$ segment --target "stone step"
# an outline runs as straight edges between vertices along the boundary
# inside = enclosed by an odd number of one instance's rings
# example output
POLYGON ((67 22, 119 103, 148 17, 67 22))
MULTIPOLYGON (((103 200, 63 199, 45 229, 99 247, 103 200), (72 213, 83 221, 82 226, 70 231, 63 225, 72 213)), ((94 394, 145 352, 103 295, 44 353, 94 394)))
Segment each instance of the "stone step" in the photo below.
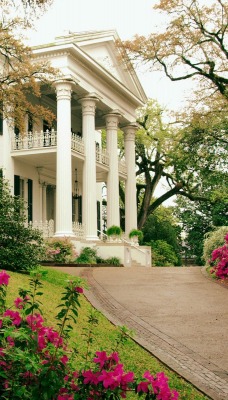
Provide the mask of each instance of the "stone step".
POLYGON ((131 266, 134 267, 140 267, 138 268, 143 267, 143 265, 135 260, 132 259, 132 263, 131 266))

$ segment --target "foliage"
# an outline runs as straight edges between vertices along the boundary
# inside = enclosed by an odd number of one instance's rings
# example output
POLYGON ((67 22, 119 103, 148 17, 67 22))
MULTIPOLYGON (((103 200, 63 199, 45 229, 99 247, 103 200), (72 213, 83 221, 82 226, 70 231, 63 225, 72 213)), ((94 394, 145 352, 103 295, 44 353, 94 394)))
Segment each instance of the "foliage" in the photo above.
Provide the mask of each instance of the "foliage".
POLYGON ((228 8, 224 1, 218 0, 202 5, 200 0, 159 0, 153 7, 165 16, 163 25, 159 27, 147 37, 137 36, 132 40, 116 43, 122 52, 122 61, 128 63, 126 53, 133 63, 145 63, 153 70, 161 70, 173 81, 189 79, 194 79, 197 84, 195 93, 191 91, 189 97, 189 105, 186 109, 171 116, 171 128, 161 120, 162 110, 156 112, 156 107, 147 106, 142 109, 138 119, 142 132, 141 143, 136 137, 136 160, 138 181, 137 185, 138 203, 138 226, 141 230, 148 216, 163 202, 174 195, 186 197, 193 201, 217 201, 227 193, 228 179, 224 168, 228 154, 227 129, 228 96, 227 85, 227 34, 228 8), (166 180, 167 192, 155 199, 154 192, 161 179, 166 180))
POLYGON ((42 84, 50 85, 56 75, 56 71, 49 66, 47 62, 40 62, 36 61, 31 49, 23 44, 23 37, 17 33, 27 28, 28 24, 28 20, 22 12, 31 12, 28 17, 31 23, 31 14, 38 7, 43 6, 50 1, 41 0, 37 1, 33 0, 23 0, 19 1, 19 10, 13 1, 7 0, 1 3, 2 11, 2 17, 0 23, 0 54, 3 61, 1 68, 0 81, 0 103, 3 104, 3 110, 1 106, 0 113, 4 113, 4 117, 14 121, 16 127, 23 133, 25 125, 25 114, 29 115, 35 124, 40 118, 45 119, 50 125, 54 117, 53 113, 47 108, 40 104, 41 91, 40 89, 42 84), (35 107, 28 99, 32 94, 37 100, 35 107), (22 13, 22 18, 17 17, 22 13), (24 10, 21 6, 25 6, 24 10))
POLYGON ((157 240, 146 243, 146 245, 150 245, 152 250, 152 265, 155 266, 175 266, 180 265, 179 262, 178 258, 175 253, 171 245, 166 242, 167 241, 161 240, 157 240))
POLYGON ((180 226, 175 218, 173 214, 173 207, 167 207, 161 206, 155 210, 153 214, 148 217, 143 229, 144 238, 143 243, 153 242, 160 241, 166 242, 171 247, 177 261, 175 261, 175 265, 181 265, 181 251, 180 226))
MULTIPOLYGON (((55 399, 59 400, 86 399, 90 398, 97 399, 119 399, 125 397, 125 393, 132 391, 142 398, 148 399, 173 400, 178 399, 178 394, 175 390, 171 390, 168 384, 168 378, 161 372, 153 376, 147 370, 141 379, 137 379, 131 371, 125 372, 116 350, 109 357, 105 351, 97 351, 93 360, 86 360, 82 368, 76 371, 72 363, 77 354, 68 348, 68 341, 72 326, 77 320, 80 304, 79 297, 84 290, 78 281, 69 281, 61 298, 60 310, 56 316, 59 327, 58 331, 44 325, 44 321, 40 313, 33 311, 39 311, 39 306, 35 308, 36 296, 42 295, 40 277, 40 273, 34 274, 30 281, 31 290, 20 290, 20 296, 14 302, 17 311, 5 307, 6 289, 10 277, 5 271, 1 271, 0 276, 1 318, 0 336, 1 344, 1 385, 0 389, 1 397, 12 400, 17 398, 30 399, 55 399)), ((85 333, 89 346, 91 339, 91 331, 85 333)), ((98 322, 94 315, 91 322, 92 326, 98 322)))
POLYGON ((209 264, 212 252, 213 252, 213 250, 223 245, 224 243, 224 238, 228 231, 228 226, 223 226, 207 234, 204 243, 204 247, 203 256, 206 264, 209 264))
POLYGON ((122 233, 122 229, 118 226, 113 225, 111 226, 107 229, 106 235, 107 234, 109 236, 120 236, 122 233))
MULTIPOLYGON (((75 368, 81 368, 84 364, 88 340, 85 332, 92 331, 92 342, 89 349, 91 353, 90 361, 97 350, 103 351, 104 349, 109 355, 114 351, 118 351, 120 357, 125 366, 125 369, 134 371, 137 376, 141 376, 145 370, 150 370, 154 376, 159 371, 164 371, 165 375, 169 377, 170 386, 178 391, 181 399, 190 400, 208 400, 208 398, 201 393, 177 374, 172 371, 135 342, 131 337, 135 336, 129 333, 130 337, 117 347, 122 328, 115 326, 111 323, 98 311, 96 311, 94 317, 98 319, 98 324, 91 327, 89 322, 91 314, 93 314, 94 310, 84 296, 80 296, 80 302, 81 306, 78 310, 77 324, 73 326, 73 330, 69 342, 69 347, 78 350, 76 361, 75 368)), ((42 277, 43 284, 42 293, 42 315, 46 325, 51 326, 55 329, 57 329, 54 309, 56 310, 62 296, 63 289, 72 276, 61 271, 59 268, 46 267, 41 269, 48 273, 42 277)), ((8 308, 13 304, 16 294, 21 287, 29 287, 30 278, 28 274, 23 274, 10 272, 10 284, 7 288, 7 306, 8 308)), ((132 400, 136 398, 135 393, 128 393, 127 399, 132 400)), ((85 286, 83 281, 83 288, 85 286)))
POLYGON ((97 255, 97 250, 93 248, 88 247, 84 247, 86 248, 83 248, 79 256, 79 257, 76 258, 75 262, 79 264, 103 264, 119 266, 120 265, 120 261, 119 258, 115 257, 112 257, 105 259, 102 258, 97 255))
POLYGON ((106 259, 104 259, 104 263, 107 264, 116 266, 120 266, 121 265, 120 260, 118 257, 113 257, 115 256, 111 257, 110 257, 106 259))
POLYGON ((214 266, 211 270, 211 273, 215 273, 215 274, 217 278, 222 279, 228 278, 228 233, 227 233, 224 239, 225 240, 225 244, 221 247, 214 249, 212 253, 211 258, 210 264, 214 266))
POLYGON ((227 225, 228 221, 227 217, 228 205, 223 199, 218 199, 213 202, 207 202, 191 201, 188 199, 181 197, 176 200, 176 205, 173 210, 180 222, 184 236, 184 242, 182 245, 184 253, 186 258, 194 257, 195 261, 198 265, 204 265, 203 254, 203 249, 205 237, 206 234, 221 226, 227 225))
MULTIPOLYGON (((138 229, 142 229, 148 218, 163 203, 174 196, 188 198, 192 201, 209 202, 215 202, 226 196, 228 183, 225 171, 226 157, 227 151, 222 140, 225 140, 226 132, 225 128, 227 123, 225 122, 224 115, 220 116, 222 119, 216 121, 217 126, 212 127, 212 121, 209 129, 205 124, 204 128, 196 127, 195 121, 186 120, 184 124, 180 127, 175 124, 165 124, 162 117, 163 111, 156 101, 150 99, 144 107, 138 109, 138 121, 140 128, 136 134, 136 161, 138 224, 138 229), (155 192, 159 187, 161 183, 165 189, 161 195, 155 197, 155 192), (224 135, 218 134, 222 125, 224 129, 224 135), (194 122, 194 126, 190 125, 194 122)), ((120 185, 120 193, 121 199, 124 203, 124 190, 120 185)))
POLYGON ((220 0, 215 0, 211 3, 202 5, 201 0, 159 0, 154 9, 158 10, 162 13, 165 23, 161 30, 150 34, 147 38, 143 36, 137 36, 131 41, 125 41, 121 47, 129 54, 131 60, 137 60, 149 64, 152 70, 162 70, 168 78, 174 81, 183 80, 191 78, 198 79, 201 85, 207 85, 211 93, 217 91, 225 98, 228 98, 227 87, 228 82, 227 73, 227 37, 228 7, 226 3, 220 0))
POLYGON ((79 264, 96 264, 97 260, 96 262, 97 257, 97 253, 96 249, 89 247, 84 247, 81 251, 80 255, 76 258, 75 262, 79 264))
POLYGON ((74 249, 74 247, 72 243, 69 238, 59 239, 57 239, 53 238, 55 239, 50 239, 46 241, 46 256, 45 261, 52 261, 56 263, 68 263, 72 262, 77 254, 74 249))
POLYGON ((143 238, 143 232, 140 230, 136 229, 132 229, 129 233, 129 238, 131 238, 135 236, 137 236, 139 240, 142 240, 143 238))
POLYGON ((24 204, 22 199, 12 196, 7 182, 2 178, 0 178, 0 263, 2 268, 10 269, 16 271, 28 271, 36 268, 43 253, 43 249, 44 249, 42 236, 39 230, 34 229, 30 226, 26 226, 26 220, 24 204))

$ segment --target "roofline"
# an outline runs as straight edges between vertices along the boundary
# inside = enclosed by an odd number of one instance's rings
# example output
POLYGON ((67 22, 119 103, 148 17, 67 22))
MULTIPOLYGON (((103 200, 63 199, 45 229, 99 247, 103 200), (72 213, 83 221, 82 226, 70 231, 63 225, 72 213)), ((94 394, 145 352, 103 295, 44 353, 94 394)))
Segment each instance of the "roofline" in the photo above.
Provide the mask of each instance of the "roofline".
POLYGON ((32 47, 32 49, 34 56, 40 56, 42 59, 42 54, 50 54, 54 52, 66 51, 70 51, 74 56, 77 55, 77 57, 84 61, 88 64, 93 65, 94 69, 100 72, 105 78, 113 83, 120 90, 126 94, 133 100, 137 103, 139 103, 138 106, 143 105, 147 101, 147 97, 145 93, 135 72, 134 73, 134 77, 137 78, 135 83, 138 89, 137 82, 140 86, 140 91, 142 95, 142 98, 140 98, 133 93, 121 82, 100 64, 95 60, 79 46, 71 41, 70 43, 63 42, 59 43, 59 42, 50 43, 48 44, 44 44, 32 47))

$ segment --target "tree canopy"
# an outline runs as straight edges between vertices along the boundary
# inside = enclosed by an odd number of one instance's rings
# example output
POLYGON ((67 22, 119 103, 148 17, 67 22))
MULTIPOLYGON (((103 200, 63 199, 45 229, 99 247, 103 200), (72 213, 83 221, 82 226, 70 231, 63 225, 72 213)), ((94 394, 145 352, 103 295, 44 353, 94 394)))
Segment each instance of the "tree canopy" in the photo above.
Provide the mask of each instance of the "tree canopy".
POLYGON ((42 95, 40 89, 42 84, 49 84, 55 75, 55 71, 46 63, 37 62, 34 58, 31 49, 24 45, 21 30, 29 26, 28 20, 28 16, 35 15, 37 9, 41 10, 47 4, 51 2, 48 0, 22 0, 17 2, 7 0, 1 1, 2 11, 2 17, 0 23, 0 102, 3 106, 0 111, 5 117, 12 118, 16 126, 23 132, 24 128, 24 118, 26 111, 34 121, 39 118, 45 119, 50 123, 54 117, 51 111, 40 105, 33 106, 29 100, 27 95, 32 95, 38 98, 42 95), (19 7, 21 17, 14 16, 19 7))
POLYGON ((122 43, 121 48, 127 52, 131 60, 138 61, 149 64, 152 70, 161 70, 165 73, 167 77, 173 81, 183 80, 191 78, 197 78, 201 85, 213 92, 217 91, 228 100, 228 93, 227 89, 228 79, 227 71, 228 73, 227 60, 228 56, 227 39, 228 15, 228 6, 226 2, 222 0, 207 1, 204 5, 201 0, 160 0, 153 8, 164 14, 165 25, 162 31, 153 32, 147 37, 136 35, 134 39, 122 43))

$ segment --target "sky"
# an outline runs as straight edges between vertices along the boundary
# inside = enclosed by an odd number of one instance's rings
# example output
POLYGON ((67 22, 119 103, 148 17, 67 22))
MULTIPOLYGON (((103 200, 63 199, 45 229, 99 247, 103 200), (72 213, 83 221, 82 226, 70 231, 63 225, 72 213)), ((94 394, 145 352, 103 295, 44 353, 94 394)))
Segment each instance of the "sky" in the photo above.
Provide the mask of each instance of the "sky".
MULTIPOLYGON (((42 17, 35 22, 35 31, 29 31, 28 38, 29 45, 35 45, 52 42, 55 37, 72 32, 79 32, 95 30, 104 30, 115 29, 121 40, 132 39, 135 34, 148 36, 152 31, 160 29, 164 22, 164 18, 156 11, 152 7, 158 1, 152 0, 53 0, 53 3, 42 17)), ((180 108, 184 104, 185 98, 191 86, 189 81, 171 82, 164 74, 149 71, 141 67, 136 72, 145 91, 146 95, 150 98, 156 99, 162 107, 175 110, 180 108)))

